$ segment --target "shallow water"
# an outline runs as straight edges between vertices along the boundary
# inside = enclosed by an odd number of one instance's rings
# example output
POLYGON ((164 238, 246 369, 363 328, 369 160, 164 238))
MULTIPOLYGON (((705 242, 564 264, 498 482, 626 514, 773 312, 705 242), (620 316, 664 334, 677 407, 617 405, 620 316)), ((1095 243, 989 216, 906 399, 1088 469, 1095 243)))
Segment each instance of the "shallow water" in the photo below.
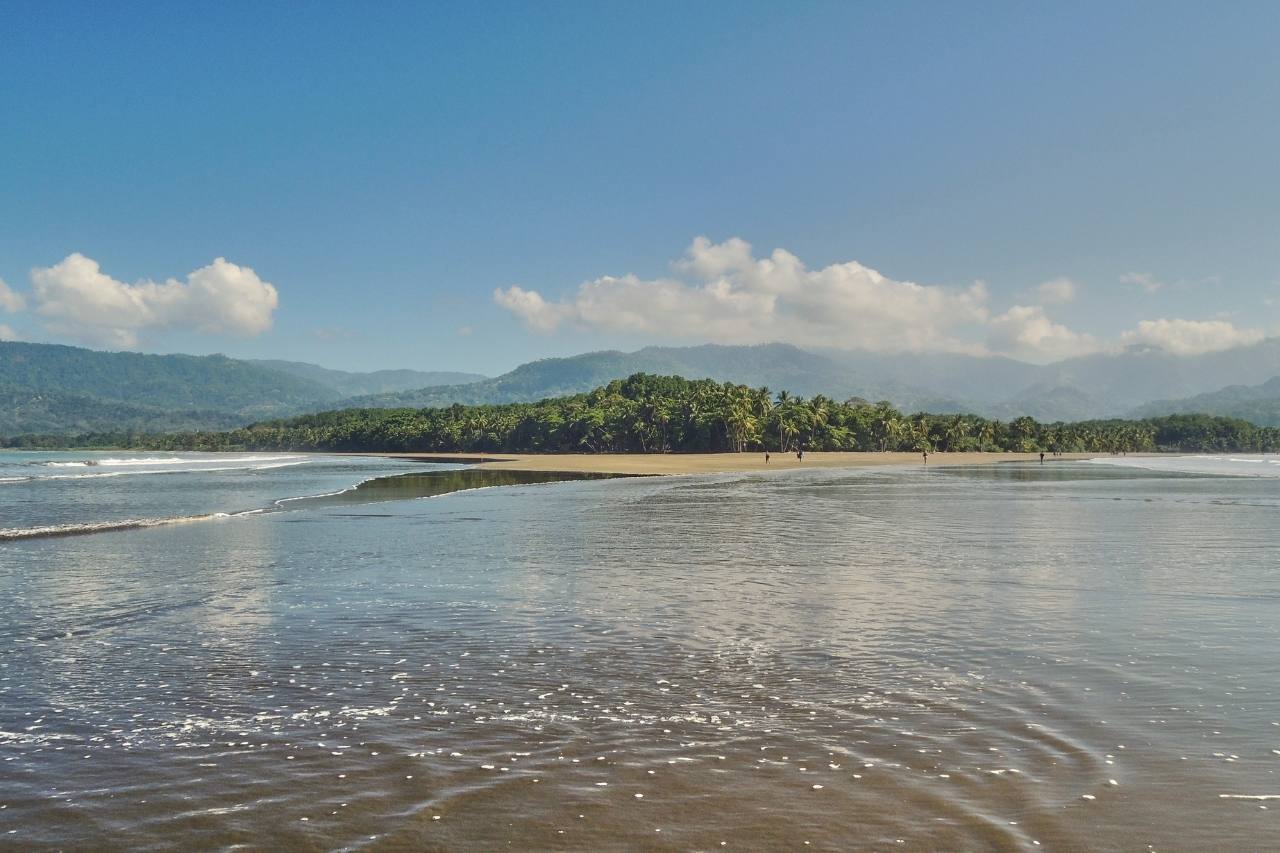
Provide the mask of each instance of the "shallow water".
POLYGON ((0 544, 0 842, 12 847, 187 848, 378 849, 763 849, 1143 849, 1270 849, 1280 829, 1280 801, 1252 798, 1280 795, 1280 576, 1276 571, 1278 484, 1261 478, 1187 476, 1085 462, 958 469, 780 472, 767 475, 634 479, 510 486, 434 498, 322 506, 176 526, 0 544))

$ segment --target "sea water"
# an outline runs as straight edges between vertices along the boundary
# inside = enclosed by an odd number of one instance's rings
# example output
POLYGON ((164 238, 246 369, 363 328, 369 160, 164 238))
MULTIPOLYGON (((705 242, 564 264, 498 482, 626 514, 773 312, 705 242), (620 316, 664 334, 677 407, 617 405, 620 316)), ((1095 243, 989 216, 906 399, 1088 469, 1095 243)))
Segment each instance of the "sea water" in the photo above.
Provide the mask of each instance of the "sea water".
MULTIPOLYGON (((1272 849, 1280 828, 1280 575, 1276 568, 1280 487, 1273 477, 1185 474, 1186 460, 1120 461, 792 472, 511 485, 417 499, 313 503, 186 524, 0 543, 0 845, 15 849, 73 848, 490 849, 1272 849)), ((241 512, 407 472, 406 462, 334 459, 263 470, 244 455, 239 470, 83 479, 84 492, 28 479, 0 492, 3 527, 34 527, 50 521, 241 512), (34 505, 20 495, 49 488, 34 505)))
POLYGON ((279 500, 346 490, 371 477, 415 470, 411 462, 375 458, 275 453, 192 453, 34 452, 0 451, 0 539, 86 532, 117 527, 141 526, 272 509, 279 500))

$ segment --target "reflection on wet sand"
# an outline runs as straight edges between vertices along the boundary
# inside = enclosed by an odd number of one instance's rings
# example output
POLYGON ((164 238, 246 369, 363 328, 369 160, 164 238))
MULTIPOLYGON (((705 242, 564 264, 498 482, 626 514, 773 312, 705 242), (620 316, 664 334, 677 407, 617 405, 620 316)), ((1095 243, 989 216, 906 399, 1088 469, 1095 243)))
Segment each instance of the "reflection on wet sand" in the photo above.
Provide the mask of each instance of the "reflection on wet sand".
POLYGON ((551 472, 481 469, 463 469, 459 470, 433 470, 372 478, 346 490, 330 494, 286 499, 277 502, 277 507, 290 510, 308 510, 431 497, 457 492, 505 486, 532 485, 555 482, 612 479, 628 475, 588 472, 551 472))

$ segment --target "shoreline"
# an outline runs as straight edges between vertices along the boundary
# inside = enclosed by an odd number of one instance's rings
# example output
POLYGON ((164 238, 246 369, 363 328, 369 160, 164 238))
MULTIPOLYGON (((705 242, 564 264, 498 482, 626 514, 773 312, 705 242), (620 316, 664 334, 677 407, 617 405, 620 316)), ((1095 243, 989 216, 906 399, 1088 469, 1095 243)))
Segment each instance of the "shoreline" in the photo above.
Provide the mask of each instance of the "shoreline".
MULTIPOLYGON (((566 454, 509 454, 376 452, 350 454, 363 456, 429 463, 471 464, 481 469, 540 472, 562 472, 637 475, 678 475, 756 472, 813 468, 853 468, 895 466, 925 467, 920 454, 907 452, 815 452, 805 452, 804 461, 797 460, 794 454, 772 454, 767 464, 762 452, 738 453, 566 454)), ((928 467, 991 464, 1005 462, 1039 462, 1039 453, 983 452, 938 453, 929 454, 928 467)), ((1044 463, 1093 459, 1104 453, 1072 453, 1055 457, 1046 455, 1044 463)))

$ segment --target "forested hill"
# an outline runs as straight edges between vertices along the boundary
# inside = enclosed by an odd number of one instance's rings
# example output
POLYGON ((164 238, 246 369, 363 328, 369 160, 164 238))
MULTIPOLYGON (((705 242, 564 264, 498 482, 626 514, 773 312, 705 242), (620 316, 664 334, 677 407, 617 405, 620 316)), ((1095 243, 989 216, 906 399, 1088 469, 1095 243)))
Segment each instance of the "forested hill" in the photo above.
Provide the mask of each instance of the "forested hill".
POLYGON ((1134 413, 1143 416, 1153 416, 1173 413, 1200 412, 1244 419, 1257 424, 1267 426, 1280 426, 1280 375, 1258 386, 1233 385, 1214 392, 1202 394, 1182 399, 1158 401, 1142 406, 1134 413))
POLYGON ((220 412, 200 410, 180 410, 103 400, 75 394, 36 392, 26 389, 0 386, 0 436, 37 433, 57 433, 68 435, 103 431, 126 432, 165 432, 210 429, 228 429, 245 424, 245 417, 220 412))
MULTIPOLYGON (((252 419, 297 412, 307 405, 339 399, 341 395, 316 383, 223 356, 151 355, 132 352, 103 352, 67 346, 0 341, 0 385, 10 400, 25 394, 33 401, 48 397, 72 398, 173 411, 222 413, 252 419)), ((0 430, 10 433, 26 425, 19 411, 9 409, 0 430)))
POLYGON ((0 436, 32 433, 140 430, 154 432, 182 429, 219 429, 336 406, 345 397, 372 390, 400 389, 432 381, 483 378, 472 374, 436 373, 406 370, 363 374, 337 371, 298 362, 251 362, 222 356, 152 355, 130 352, 104 352, 68 346, 0 341, 0 436))
POLYGON ((970 406, 945 394, 927 390, 842 363, 828 355, 808 351, 788 344, 765 344, 750 346, 707 345, 688 347, 647 347, 634 352, 602 351, 561 358, 550 358, 526 363, 501 376, 477 382, 423 388, 406 392, 356 397, 343 402, 352 407, 417 407, 525 402, 588 392, 609 382, 638 373, 658 374, 789 389, 793 393, 804 395, 824 394, 837 399, 859 396, 870 399, 889 399, 909 410, 962 410, 970 406))
POLYGON ((1043 424, 1024 416, 1005 423, 970 415, 905 415, 887 403, 872 404, 858 399, 840 402, 821 396, 804 398, 728 383, 638 374, 586 393, 529 403, 416 409, 348 409, 267 422, 229 431, 145 436, 118 433, 81 436, 75 439, 28 437, 9 442, 11 446, 103 446, 176 450, 239 450, 537 452, 637 452, 777 450, 920 451, 1126 452, 1131 451, 1272 451, 1280 449, 1280 428, 1261 428, 1236 419, 1186 415, 1132 421, 1120 420, 1043 424))

